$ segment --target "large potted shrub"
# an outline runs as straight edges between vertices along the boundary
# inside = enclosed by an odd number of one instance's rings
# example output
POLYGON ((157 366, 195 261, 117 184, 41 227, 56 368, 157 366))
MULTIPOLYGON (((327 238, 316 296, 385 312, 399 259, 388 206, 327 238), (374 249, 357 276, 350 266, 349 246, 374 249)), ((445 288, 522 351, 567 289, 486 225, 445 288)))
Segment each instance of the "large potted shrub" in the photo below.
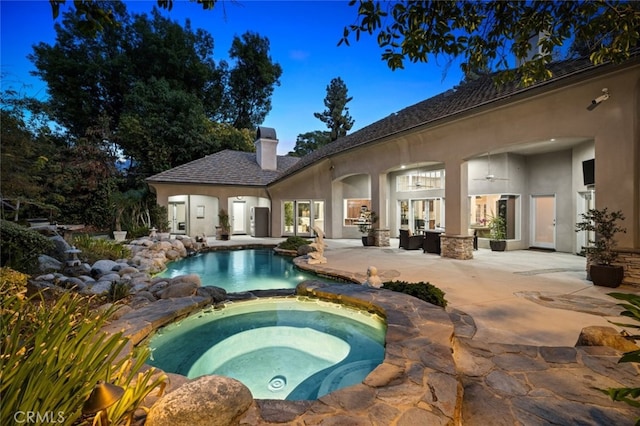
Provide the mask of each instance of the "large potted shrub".
POLYGON ((221 240, 229 240, 230 236, 231 229, 229 217, 228 212, 224 209, 220 209, 218 216, 219 216, 219 221, 221 240))
POLYGON ((498 215, 491 218, 488 224, 490 232, 490 247, 492 251, 505 251, 506 247, 506 223, 504 218, 498 215))
POLYGON ((375 243, 373 225, 377 222, 378 218, 376 213, 367 209, 362 211, 358 223, 358 230, 363 234, 362 238, 362 242, 364 246, 373 246, 375 243))
POLYGON ((576 223, 576 232, 581 231, 586 231, 589 233, 595 233, 595 239, 593 240, 589 237, 589 246, 584 248, 587 255, 589 276, 595 285, 610 287, 617 287, 621 284, 624 274, 624 269, 621 265, 612 265, 618 255, 615 249, 616 244, 615 237, 617 233, 626 233, 626 229, 618 225, 617 222, 625 219, 621 211, 617 211, 609 212, 607 208, 602 209, 591 209, 581 215, 583 221, 576 223))

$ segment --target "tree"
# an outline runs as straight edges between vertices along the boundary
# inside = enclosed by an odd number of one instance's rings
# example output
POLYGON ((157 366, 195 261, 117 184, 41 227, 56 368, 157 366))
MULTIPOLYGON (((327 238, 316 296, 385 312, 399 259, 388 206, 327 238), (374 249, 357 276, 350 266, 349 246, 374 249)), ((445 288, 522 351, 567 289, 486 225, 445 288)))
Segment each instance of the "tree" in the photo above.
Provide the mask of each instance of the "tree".
POLYGON ((349 3, 358 7, 357 22, 344 28, 343 37, 338 44, 348 44, 352 33, 358 41, 362 34, 376 35, 378 44, 383 50, 381 57, 391 69, 403 68, 404 61, 427 62, 430 56, 446 55, 452 57, 463 56, 461 67, 466 76, 473 71, 489 68, 500 72, 498 81, 519 79, 524 86, 552 77, 547 67, 552 60, 552 52, 567 42, 573 41, 589 47, 590 60, 595 64, 624 61, 629 58, 633 49, 640 44, 640 2, 612 0, 580 1, 535 1, 531 2, 517 1, 510 2, 498 1, 477 2, 461 1, 436 1, 418 2, 406 0, 386 3, 384 9, 378 0, 353 0, 349 3), (541 35, 536 47, 531 37, 541 35), (537 47, 540 53, 530 55, 531 49, 537 47), (512 70, 519 62, 518 73, 512 70))
MULTIPOLYGON (((92 35, 104 30, 106 27, 117 26, 119 21, 102 2, 93 0, 74 0, 73 3, 75 7, 75 14, 78 20, 80 29, 87 34, 92 35)), ((66 4, 66 0, 49 0, 52 11, 53 18, 56 20, 60 12, 60 7, 66 4)), ((217 0, 189 0, 199 4, 206 10, 213 9, 217 0)), ((157 6, 171 11, 173 4, 173 0, 157 0, 157 6)))
POLYGON ((288 155, 298 157, 306 155, 331 142, 330 137, 330 132, 326 131, 313 131, 297 135, 296 144, 293 151, 289 152, 288 155))
MULTIPOLYGON (((270 107, 269 99, 273 87, 256 87, 266 78, 261 74, 254 78, 251 72, 261 72, 273 64, 264 64, 269 41, 256 35, 246 39, 247 47, 240 43, 237 54, 242 63, 235 66, 244 72, 235 77, 223 61, 218 67, 213 59, 213 38, 204 30, 193 31, 188 21, 183 27, 153 11, 151 16, 139 15, 129 16, 122 2, 99 3, 119 24, 108 26, 94 36, 84 33, 77 13, 65 12, 62 24, 56 24, 56 42, 53 46, 39 43, 30 57, 37 67, 36 73, 47 82, 53 119, 67 130, 70 141, 89 143, 103 150, 131 158, 129 173, 144 177, 229 147, 252 150, 252 145, 246 142, 244 133, 212 125, 211 120, 224 120, 230 117, 224 108, 230 103, 225 96, 238 91, 246 81, 254 84, 245 91, 252 93, 232 104, 240 105, 247 101, 250 106, 245 109, 253 119, 263 119, 270 107), (224 85, 232 82, 237 86, 229 89, 224 85)), ((277 77, 282 72, 277 65, 277 77)))
MULTIPOLYGON (((38 70, 32 73, 47 83, 51 113, 56 122, 63 127, 75 138, 85 137, 88 130, 97 128, 108 129, 106 133, 116 128, 124 103, 124 98, 132 85, 130 68, 131 64, 125 53, 130 49, 128 31, 130 20, 123 3, 119 2, 99 3, 121 24, 117 26, 108 26, 93 37, 82 32, 82 22, 74 13, 65 12, 62 24, 55 24, 56 41, 53 46, 43 43, 36 44, 29 58, 38 70)), ((101 140, 109 135, 93 133, 96 139, 101 140)))
POLYGON ((274 63, 269 55, 270 44, 268 39, 256 33, 247 32, 240 37, 235 36, 229 53, 230 58, 235 61, 235 66, 229 71, 227 93, 228 111, 227 122, 231 122, 236 129, 253 129, 262 123, 271 108, 271 97, 275 87, 280 85, 279 79, 282 74, 282 68, 278 63, 274 63))
POLYGON ((354 120, 350 116, 346 104, 354 98, 347 96, 348 90, 346 85, 340 77, 332 79, 326 90, 327 94, 324 100, 324 104, 327 109, 321 113, 314 113, 314 116, 326 124, 330 131, 330 142, 334 141, 340 137, 345 136, 354 124, 354 120))

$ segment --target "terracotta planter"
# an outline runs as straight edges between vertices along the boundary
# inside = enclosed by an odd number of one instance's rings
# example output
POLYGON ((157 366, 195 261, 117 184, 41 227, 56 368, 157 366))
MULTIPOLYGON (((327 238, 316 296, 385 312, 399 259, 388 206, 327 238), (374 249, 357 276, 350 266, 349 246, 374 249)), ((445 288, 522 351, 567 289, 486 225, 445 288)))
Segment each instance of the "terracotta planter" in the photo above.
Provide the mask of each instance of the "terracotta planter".
POLYGON ((489 243, 490 243, 490 247, 492 251, 505 251, 506 249, 506 241, 504 240, 490 240, 489 243))
POLYGON ((624 276, 624 268, 621 266, 613 266, 592 264, 589 269, 591 279, 594 285, 603 286, 613 288, 620 286, 624 276))

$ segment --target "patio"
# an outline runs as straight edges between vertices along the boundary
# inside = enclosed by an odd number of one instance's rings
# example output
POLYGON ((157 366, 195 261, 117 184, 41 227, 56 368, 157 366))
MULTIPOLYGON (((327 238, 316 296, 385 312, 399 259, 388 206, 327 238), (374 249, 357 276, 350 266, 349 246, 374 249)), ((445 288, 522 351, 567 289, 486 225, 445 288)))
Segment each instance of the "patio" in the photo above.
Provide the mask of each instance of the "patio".
MULTIPOLYGON (((511 424, 519 422, 526 424, 633 424, 640 412, 623 403, 612 402, 595 388, 613 386, 637 386, 640 381, 639 368, 631 364, 616 364, 620 353, 607 347, 575 347, 580 331, 587 326, 614 326, 606 320, 620 320, 615 300, 607 295, 612 289, 593 286, 586 278, 584 258, 570 254, 533 251, 510 251, 497 253, 481 249, 474 252, 474 259, 462 261, 397 248, 398 240, 391 239, 391 247, 363 247, 359 240, 330 240, 324 254, 328 262, 322 265, 308 265, 321 272, 339 273, 365 281, 367 266, 376 266, 383 280, 390 278, 412 282, 427 281, 442 289, 448 302, 447 311, 454 324, 455 332, 454 355, 465 389, 462 417, 464 425, 511 424)), ((234 236, 230 242, 212 241, 212 245, 241 245, 258 240, 266 244, 275 244, 281 239, 234 236)), ((614 291, 639 293, 638 288, 622 286, 614 291)))

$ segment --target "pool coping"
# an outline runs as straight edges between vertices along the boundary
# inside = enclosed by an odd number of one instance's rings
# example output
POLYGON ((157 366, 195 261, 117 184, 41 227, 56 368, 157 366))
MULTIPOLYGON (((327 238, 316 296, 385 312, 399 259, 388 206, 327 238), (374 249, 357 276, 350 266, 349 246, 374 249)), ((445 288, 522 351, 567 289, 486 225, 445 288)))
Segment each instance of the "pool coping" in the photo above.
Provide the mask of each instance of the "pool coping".
MULTIPOLYGON (((463 389, 452 355, 454 329, 448 314, 441 308, 406 295, 388 290, 368 288, 355 284, 330 284, 318 281, 306 281, 298 285, 295 294, 349 305, 377 313, 387 320, 387 329, 384 361, 369 374, 362 383, 338 390, 313 401, 256 400, 240 420, 241 424, 289 423, 299 421, 313 424, 330 417, 339 423, 359 422, 372 423, 417 422, 421 424, 456 424, 460 421, 463 389)), ((105 327, 108 332, 121 332, 130 339, 130 349, 144 341, 158 328, 180 319, 211 304, 211 299, 203 296, 194 296, 172 299, 164 299, 129 313, 105 327)))

